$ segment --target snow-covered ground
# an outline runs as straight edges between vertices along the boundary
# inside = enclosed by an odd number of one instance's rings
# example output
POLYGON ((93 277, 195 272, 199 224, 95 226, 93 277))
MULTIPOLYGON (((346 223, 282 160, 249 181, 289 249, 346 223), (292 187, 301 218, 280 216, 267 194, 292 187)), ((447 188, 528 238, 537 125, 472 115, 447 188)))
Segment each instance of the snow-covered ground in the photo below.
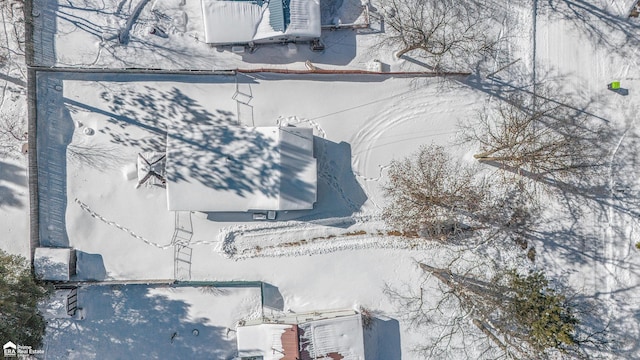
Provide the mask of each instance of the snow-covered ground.
POLYGON ((640 21, 626 18, 634 1, 600 1, 596 3, 555 1, 540 4, 538 9, 536 43, 537 81, 561 84, 568 99, 580 99, 586 112, 615 129, 609 139, 603 136, 602 141, 609 146, 609 157, 603 176, 607 189, 602 193, 585 189, 584 193, 568 197, 580 204, 578 211, 570 213, 566 210, 561 214, 554 213, 555 233, 542 234, 537 246, 541 268, 572 285, 587 297, 605 304, 603 320, 609 326, 608 330, 618 342, 613 345, 614 358, 639 358, 640 354, 637 338, 640 334, 637 311, 633 309, 640 285, 640 257, 635 245, 638 241, 638 157, 638 130, 636 122, 639 95, 638 42, 640 38, 640 21), (613 81, 621 81, 622 93, 607 91, 607 84, 613 81))
MULTIPOLYGON (((173 237, 177 216, 167 210, 166 189, 156 187, 135 189, 136 180, 126 180, 122 169, 135 162, 139 152, 165 150, 166 125, 184 127, 195 121, 212 122, 222 134, 232 132, 238 122, 263 126, 290 124, 314 129, 315 154, 318 164, 318 202, 313 210, 277 214, 280 219, 294 222, 252 223, 250 214, 211 213, 206 217, 196 214, 188 215, 194 248, 190 269, 202 279, 216 278, 218 262, 199 261, 199 256, 215 254, 226 238, 244 233, 265 237, 275 234, 280 239, 292 242, 330 235, 339 236, 355 231, 349 226, 357 220, 351 216, 375 218, 381 201, 379 181, 389 160, 405 157, 427 139, 444 144, 455 135, 456 119, 473 114, 481 94, 456 83, 447 84, 445 90, 439 79, 415 79, 357 76, 350 79, 293 77, 258 73, 254 78, 223 76, 138 76, 132 82, 127 75, 95 75, 39 72, 40 118, 48 118, 39 128, 40 183, 42 243, 51 246, 71 246, 88 254, 100 254, 107 279, 173 279, 173 237), (233 100, 237 82, 240 90, 251 95, 250 107, 254 117, 238 116, 238 104, 233 100), (81 159, 67 149, 82 149, 87 156, 81 159), (165 265, 149 270, 148 262, 165 265)), ((251 185, 249 178, 228 178, 225 174, 210 176, 211 170, 204 167, 191 170, 191 177, 213 187, 251 185)), ((261 154, 245 154, 247 166, 261 154)), ((215 149, 224 139, 211 139, 209 146, 215 149)))
POLYGON ((48 336, 44 351, 47 359, 159 358, 170 359, 186 358, 191 359, 230 359, 236 351, 235 325, 242 318, 260 317, 262 309, 260 287, 179 287, 164 285, 99 285, 81 287, 77 292, 78 310, 74 316, 68 316, 66 309, 66 298, 70 290, 57 290, 49 304, 42 309, 48 321, 48 336))
MULTIPOLYGON (((514 267, 535 267, 579 291, 582 297, 602 310, 600 317, 590 320, 596 328, 608 323, 607 332, 615 342, 599 356, 618 359, 640 358, 637 300, 640 295, 640 259, 634 244, 640 240, 638 218, 638 130, 636 119, 640 73, 637 64, 640 21, 626 18, 634 1, 487 1, 503 31, 497 61, 482 72, 465 79, 317 75, 291 76, 258 73, 250 75, 161 75, 118 73, 37 72, 40 235, 43 246, 72 246, 78 250, 78 280, 162 280, 263 281, 276 286, 283 299, 283 310, 297 312, 366 306, 379 317, 377 330, 365 335, 367 360, 414 359, 413 346, 435 334, 423 333, 407 324, 383 291, 384 285, 417 287, 422 274, 415 260, 442 267, 460 252, 438 244, 419 244, 389 235, 379 211, 384 202, 380 186, 386 179, 385 167, 393 159, 399 159, 432 142, 445 146, 458 158, 471 162, 474 149, 456 144, 457 122, 473 116, 486 104, 495 104, 507 90, 537 82, 559 90, 560 100, 578 106, 612 128, 612 138, 601 139, 610 150, 602 182, 607 187, 550 199, 529 242, 538 254, 532 264, 514 244, 480 254, 514 267), (191 121, 212 121, 224 127, 243 125, 270 126, 287 124, 313 128, 318 166, 318 202, 314 210, 279 214, 276 222, 253 221, 248 213, 173 214, 167 210, 165 189, 157 187, 134 188, 136 181, 127 177, 139 151, 164 150, 167 124, 187 125, 191 121), (190 231, 192 235, 178 248, 172 244, 176 226, 190 231), (627 93, 608 92, 606 84, 618 79, 627 93)), ((366 69, 374 58, 382 61, 384 70, 422 69, 417 61, 393 59, 390 50, 378 45, 382 33, 346 30, 323 32, 324 53, 311 52, 307 46, 262 46, 240 55, 204 44, 199 0, 149 1, 130 30, 130 41, 125 46, 117 41, 138 1, 60 1, 36 0, 34 6, 36 64, 41 66, 188 69, 282 68, 304 69, 306 59, 326 69, 366 69), (151 24, 167 30, 168 38, 149 34, 151 24)), ((204 357, 225 358, 233 351, 232 341, 219 333, 253 312, 231 298, 201 309, 211 295, 192 288, 129 287, 88 287, 81 291, 85 320, 62 319, 49 324, 45 345, 49 357, 103 358, 119 344, 122 358, 140 350, 179 358, 186 347, 204 357), (142 326, 135 336, 124 340, 111 333, 124 326, 142 326), (174 309, 167 320, 157 313, 165 306, 174 309), (112 342, 102 342, 96 337, 107 332, 112 342), (201 340, 218 341, 219 347, 202 345, 201 340), (191 327, 203 330, 197 338, 190 333, 191 327)), ((25 159, 0 159, 0 223, 3 230, 2 249, 28 255, 28 203, 25 159)), ((5 89, 2 112, 24 116, 24 77, 18 77, 18 66, 3 67, 5 89)), ((340 9, 323 8, 323 22, 337 12, 343 23, 363 20, 359 2, 345 1, 340 9)), ((423 283, 435 292, 427 301, 439 300, 434 278, 423 283)))
POLYGON ((29 199, 28 195, 26 159, 9 159, 5 158, 0 160, 0 212, 2 217, 2 221, 1 225, 3 238, 1 244, 2 249, 10 253, 29 257, 30 255, 28 236, 29 232, 29 199))
MULTIPOLYGON (((27 182, 27 158, 22 153, 22 147, 26 142, 26 137, 23 141, 11 141, 9 148, 0 147, 0 233, 2 238, 0 242, 0 248, 10 253, 26 256, 30 256, 28 236, 29 230, 29 200, 27 182)), ((23 26, 22 5, 18 3, 3 2, 0 7, 2 26, 0 33, 0 121, 9 120, 23 120, 25 124, 21 131, 26 131, 26 69, 24 59, 23 26)))

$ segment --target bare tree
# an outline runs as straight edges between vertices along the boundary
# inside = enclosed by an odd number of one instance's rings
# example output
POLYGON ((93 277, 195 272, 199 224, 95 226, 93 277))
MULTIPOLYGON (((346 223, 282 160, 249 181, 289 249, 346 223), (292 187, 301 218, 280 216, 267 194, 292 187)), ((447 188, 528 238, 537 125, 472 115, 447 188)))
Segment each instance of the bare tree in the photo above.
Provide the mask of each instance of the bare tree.
POLYGON ((16 115, 15 111, 10 110, 5 107, 5 100, 10 99, 14 101, 25 95, 26 79, 26 67, 24 55, 24 27, 23 0, 13 0, 0 2, 0 14, 2 18, 0 34, 0 106, 3 110, 0 116, 0 157, 15 156, 21 152, 21 144, 26 143, 26 130, 25 119, 16 115), (10 97, 6 96, 9 91, 10 97))
POLYGON ((490 20, 483 10, 482 6, 471 0, 390 0, 381 7, 387 29, 387 35, 386 42, 400 50, 396 54, 397 58, 412 51, 419 51, 418 57, 426 59, 435 69, 441 69, 457 65, 459 60, 493 52, 497 40, 492 37, 490 29, 490 20))
POLYGON ((441 146, 422 146, 419 151, 406 159, 391 162, 388 172, 389 181, 384 190, 390 204, 384 209, 384 217, 391 226, 406 233, 428 237, 445 239, 480 225, 479 214, 484 208, 486 191, 484 181, 478 179, 473 169, 464 166, 450 158, 441 146))
POLYGON ((67 146, 67 155, 69 160, 79 165, 90 167, 103 170, 112 169, 125 162, 124 160, 119 152, 112 146, 93 143, 72 143, 67 146))
POLYGON ((462 126, 464 140, 478 143, 481 151, 473 156, 479 161, 497 165, 516 174, 539 180, 556 179, 566 179, 587 173, 605 162, 603 157, 606 153, 605 147, 599 146, 606 138, 602 127, 597 124, 582 110, 545 97, 528 94, 517 94, 510 97, 495 109, 488 109, 479 114, 478 119, 462 126))
POLYGON ((20 144, 26 142, 27 138, 26 133, 26 129, 23 118, 6 114, 2 114, 0 117, 0 157, 14 156, 20 153, 20 144))
POLYGON ((490 277, 471 271, 458 275, 450 269, 451 265, 445 268, 437 268, 420 263, 420 268, 438 280, 441 296, 437 301, 433 301, 434 291, 421 284, 419 291, 386 287, 385 292, 396 304, 405 320, 416 328, 427 328, 433 336, 415 349, 423 358, 454 358, 462 356, 469 358, 508 358, 531 359, 548 358, 551 353, 568 358, 580 358, 587 354, 581 345, 588 343, 605 343, 593 329, 578 331, 581 325, 571 298, 551 286, 542 273, 538 272, 522 275, 512 270, 499 271, 497 276, 490 277))

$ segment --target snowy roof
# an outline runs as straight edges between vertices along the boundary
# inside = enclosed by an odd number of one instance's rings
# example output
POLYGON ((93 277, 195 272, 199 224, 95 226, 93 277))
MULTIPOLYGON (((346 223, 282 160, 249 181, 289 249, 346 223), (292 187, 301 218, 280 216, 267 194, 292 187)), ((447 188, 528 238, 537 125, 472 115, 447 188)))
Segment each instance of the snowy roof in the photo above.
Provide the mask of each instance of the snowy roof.
POLYGON ((53 281, 68 281, 73 274, 72 272, 72 268, 75 264, 73 259, 75 252, 75 250, 68 248, 44 248, 40 247, 35 249, 34 260, 34 270, 36 275, 39 279, 53 281))
POLYGON ((239 44, 268 39, 280 36, 289 36, 305 38, 320 38, 320 6, 318 0, 294 0, 248 1, 202 0, 202 6, 205 35, 205 42, 215 44, 239 44))
POLYGON ((241 326, 237 328, 238 357, 242 358, 261 357, 264 360, 296 360, 300 358, 298 347, 298 328, 296 325, 284 324, 259 324, 261 325, 241 326))
POLYGON ((166 176, 168 209, 179 211, 211 211, 290 210, 312 209, 316 200, 317 178, 317 165, 313 153, 313 134, 311 128, 283 127, 247 127, 218 124, 175 124, 168 129, 166 176))
POLYGON ((245 326, 238 326, 237 331, 238 355, 241 359, 262 356, 264 360, 280 360, 299 359, 330 360, 334 359, 355 360, 365 360, 362 322, 360 314, 341 316, 326 319, 306 321, 296 325, 269 323, 245 326))
POLYGON ((364 345, 362 321, 360 314, 313 321, 299 324, 300 340, 300 347, 303 359, 333 359, 338 358, 346 360, 364 360, 364 345))

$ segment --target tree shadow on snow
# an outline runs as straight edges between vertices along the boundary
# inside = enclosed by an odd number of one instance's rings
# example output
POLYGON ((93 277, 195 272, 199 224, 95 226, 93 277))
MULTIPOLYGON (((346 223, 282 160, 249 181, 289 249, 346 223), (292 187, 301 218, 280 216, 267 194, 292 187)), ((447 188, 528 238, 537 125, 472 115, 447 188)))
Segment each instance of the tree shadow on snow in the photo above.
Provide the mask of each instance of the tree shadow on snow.
POLYGON ((98 254, 92 254, 77 250, 76 251, 76 271, 75 280, 90 281, 104 281, 107 277, 107 273, 102 255, 98 254))
POLYGON ((56 77, 38 77, 38 97, 43 100, 38 102, 37 106, 38 132, 37 136, 38 188, 40 245, 48 247, 69 247, 69 242, 66 226, 67 191, 67 148, 71 141, 75 127, 68 108, 63 105, 63 81, 56 77))
MULTIPOLYGON (((7 182, 19 186, 26 186, 26 170, 23 168, 0 160, 0 182, 7 182)), ((25 204, 18 194, 16 194, 15 190, 5 185, 0 184, 0 208, 5 207, 23 208, 25 204)))
MULTIPOLYGON (((208 325, 213 319, 194 317, 190 309, 192 305, 180 300, 172 300, 165 295, 151 292, 152 287, 141 285, 130 285, 122 286, 92 286, 80 289, 78 293, 78 307, 83 309, 85 318, 81 320, 71 318, 49 319, 44 341, 48 356, 86 358, 91 357, 121 359, 129 358, 200 359, 231 359, 236 351, 236 344, 227 327, 208 325)), ((211 302, 216 302, 214 298, 225 295, 211 294, 211 302)), ((224 305, 224 301, 218 301, 218 305, 224 305)))
POLYGON ((56 35, 58 31, 57 24, 58 0, 34 0, 27 3, 26 11, 31 7, 31 14, 25 12, 26 18, 30 18, 33 29, 32 39, 25 39, 33 42, 33 53, 35 65, 44 66, 53 66, 57 63, 56 48, 56 35))
POLYGON ((263 307, 269 309, 279 311, 284 311, 284 299, 277 286, 262 282, 262 303, 263 307))
POLYGON ((637 19, 629 18, 627 13, 620 15, 615 14, 606 9, 601 8, 594 4, 583 0, 547 0, 538 2, 539 6, 538 13, 540 14, 549 15, 552 19, 557 18, 570 22, 576 29, 584 34, 595 46, 605 48, 609 52, 617 53, 623 56, 634 56, 636 47, 640 45, 640 25, 637 19))
MULTIPOLYGON (((527 178, 552 190, 559 195, 563 204, 569 209, 576 209, 586 203, 594 202, 601 208, 611 207, 620 212, 633 216, 640 216, 640 207, 638 203, 640 193, 635 188, 633 179, 635 175, 634 166, 640 164, 640 159, 635 155, 640 135, 616 126, 610 119, 595 113, 591 110, 612 100, 610 97, 583 94, 580 89, 568 89, 562 88, 567 76, 559 75, 551 75, 551 69, 538 74, 538 84, 532 84, 518 65, 503 69, 500 77, 493 75, 486 78, 477 74, 464 79, 453 79, 504 102, 510 102, 513 96, 536 96, 561 110, 547 115, 552 118, 558 113, 563 118, 556 118, 562 126, 567 118, 580 117, 587 119, 581 125, 589 128, 577 128, 581 138, 576 140, 589 147, 590 159, 584 159, 585 163, 584 171, 574 171, 571 176, 564 178, 546 174, 534 173, 518 168, 511 167, 499 162, 484 161, 484 164, 527 178), (618 147, 613 163, 609 161, 611 157, 611 151, 620 139, 624 140, 618 147), (556 84, 555 88, 538 86, 542 83, 556 84), (579 100, 585 96, 591 96, 585 101, 579 100), (501 76, 514 81, 504 80, 501 76)), ((555 129, 550 124, 549 129, 562 133, 563 129, 555 129)), ((633 107, 623 111, 634 113, 633 107)), ((566 136, 576 135, 561 133, 566 136)))
MULTIPOLYGON (((107 88, 99 94, 106 106, 94 106, 81 101, 67 98, 63 99, 70 111, 87 111, 107 117, 107 122, 98 126, 97 132, 108 136, 112 145, 132 147, 138 152, 167 150, 167 136, 172 144, 179 144, 183 149, 168 158, 167 165, 187 170, 168 173, 167 177, 171 182, 196 181, 213 189, 232 192, 243 197, 259 192, 274 197, 280 186, 290 186, 300 198, 307 198, 312 189, 307 185, 293 181, 297 178, 296 165, 283 170, 274 157, 276 142, 250 127, 240 126, 237 115, 225 110, 211 109, 174 87, 168 90, 162 90, 148 85, 141 88, 117 87, 107 88), (236 166, 226 168, 214 165, 223 157, 227 157, 231 151, 238 160, 236 166), (279 172, 287 172, 280 181, 273 182, 279 172)), ((351 170, 351 147, 345 143, 338 144, 322 138, 314 137, 314 155, 317 159, 318 171, 318 200, 313 210, 285 212, 278 213, 278 220, 298 219, 303 220, 350 216, 361 208, 367 198, 351 170)), ((226 84, 238 82, 242 85, 256 83, 253 78, 246 76, 197 76, 139 75, 125 81, 180 81, 199 83, 222 83, 226 84)), ((219 221, 252 221, 251 213, 208 213, 209 219, 219 221)), ((122 77, 115 74, 90 74, 90 79, 96 81, 122 81, 122 77)), ((289 161, 295 165, 298 161, 295 148, 284 149, 289 161)), ((64 79, 75 79, 78 75, 64 73, 64 79)), ((67 125, 74 126, 71 120, 67 125)))
MULTIPOLYGON (((172 145, 168 148, 167 168, 179 169, 179 171, 167 171, 167 180, 173 183, 177 183, 194 180, 212 189, 230 191, 242 197, 249 196, 254 192, 260 192, 270 197, 275 196, 281 184, 272 182, 281 169, 274 157, 276 144, 271 138, 249 127, 240 126, 236 114, 225 110, 210 110, 175 87, 169 90, 160 90, 148 85, 141 90, 135 89, 123 89, 119 92, 103 91, 100 96, 108 106, 108 110, 98 108, 66 98, 67 104, 109 117, 108 124, 101 126, 98 132, 108 135, 114 145, 133 147, 141 151, 165 151, 168 143, 172 145), (220 161, 231 155, 236 159, 231 166, 218 166, 220 161), (136 127, 145 131, 146 135, 137 137, 130 134, 129 127, 136 127)), ((298 186, 302 197, 312 189, 298 186)), ((242 81, 254 81, 249 78, 242 81)))
POLYGON ((377 74, 342 74, 320 73, 296 74, 291 74, 269 73, 264 72, 262 73, 250 73, 242 77, 254 77, 261 80, 275 81, 282 80, 288 81, 297 80, 313 81, 317 82, 321 81, 334 82, 346 82, 350 83, 357 82, 382 82, 391 78, 412 77, 409 75, 405 76, 401 75, 377 74))
POLYGON ((369 327, 365 327, 364 332, 365 359, 369 360, 401 360, 401 347, 399 323, 398 320, 384 317, 374 317, 369 327))

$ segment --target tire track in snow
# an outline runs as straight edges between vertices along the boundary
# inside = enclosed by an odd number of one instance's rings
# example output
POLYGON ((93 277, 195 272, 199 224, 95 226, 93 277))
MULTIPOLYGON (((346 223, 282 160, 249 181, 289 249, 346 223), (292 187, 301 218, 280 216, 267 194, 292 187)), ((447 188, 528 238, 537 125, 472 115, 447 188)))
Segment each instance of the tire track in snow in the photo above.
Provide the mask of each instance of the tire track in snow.
MULTIPOLYGON (((603 249, 604 267, 610 275, 605 277, 605 292, 611 294, 613 287, 611 276, 615 276, 616 268, 614 264, 612 264, 614 251, 613 244, 614 234, 613 221, 616 214, 612 205, 609 205, 606 216, 607 226, 604 231, 603 242, 603 249)), ((621 136, 612 152, 609 162, 608 176, 609 188, 609 197, 608 202, 613 203, 615 200, 613 193, 615 184, 614 175, 614 167, 616 155, 618 154, 619 150, 629 131, 635 124, 635 123, 628 127, 627 127, 621 136)), ((608 315, 612 315, 612 311, 611 307, 607 307, 607 311, 608 315)))
MULTIPOLYGON (((415 118, 419 114, 413 114, 413 111, 405 111, 399 114, 397 109, 408 109, 408 107, 401 107, 405 99, 408 94, 403 94, 400 98, 396 99, 392 102, 381 112, 379 112, 369 121, 363 127, 350 141, 353 145, 352 153, 354 173, 358 179, 369 179, 376 182, 380 181, 382 177, 382 165, 378 164, 380 171, 378 178, 368 178, 360 173, 365 173, 370 162, 372 145, 379 141, 382 136, 392 127, 398 124, 415 118)), ((370 194, 371 190, 366 182, 362 184, 370 200, 371 198, 370 194)), ((423 107, 422 112, 426 111, 423 107)))
MULTIPOLYGON (((428 91, 420 91, 420 89, 413 89, 412 91, 404 92, 390 99, 391 101, 383 111, 379 112, 354 135, 350 141, 353 145, 353 167, 356 178, 360 179, 364 188, 368 195, 372 192, 368 182, 379 182, 383 178, 385 170, 389 168, 389 164, 377 164, 379 172, 377 177, 369 177, 365 175, 372 158, 372 150, 380 146, 380 142, 390 130, 408 122, 424 119, 428 121, 429 116, 446 113, 450 109, 444 104, 439 104, 437 100, 432 100, 439 98, 439 91, 435 89, 428 89, 428 91)), ((371 201, 379 208, 377 204, 368 196, 371 201)))
MULTIPOLYGON (((635 189, 629 186, 629 181, 635 182, 635 174, 637 174, 637 157, 634 152, 637 147, 638 135, 637 120, 635 114, 637 109, 633 106, 626 109, 624 119, 624 130, 611 152, 607 177, 609 192, 607 200, 608 204, 605 215, 606 219, 606 226, 603 230, 603 239, 601 244, 603 253, 603 266, 607 275, 604 281, 604 292, 608 294, 608 300, 612 305, 607 307, 607 314, 612 320, 625 304, 620 302, 615 295, 616 292, 633 287, 637 283, 633 260, 628 258, 635 255, 633 244, 638 238, 639 220, 632 207, 636 201, 628 201, 634 199, 636 194, 635 189), (627 200, 618 200, 619 186, 622 186, 622 194, 627 200), (632 155, 631 159, 625 158, 632 155), (632 190, 630 195, 627 190, 632 190)), ((617 99, 616 108, 624 108, 626 104, 624 99, 617 99)))
POLYGON ((366 181, 379 182, 383 176, 383 172, 390 168, 390 165, 378 165, 379 171, 379 173, 377 177, 366 177, 354 171, 354 173, 356 177, 361 179, 364 181, 366 181))
POLYGON ((217 251, 230 258, 236 258, 239 246, 242 250, 252 246, 264 246, 270 243, 278 243, 285 239, 289 242, 300 241, 315 237, 329 236, 335 237, 348 228, 350 233, 360 229, 357 228, 366 223, 379 220, 370 216, 351 216, 349 217, 344 217, 313 220, 307 222, 291 221, 286 222, 270 223, 258 226, 250 227, 246 225, 237 225, 221 229, 217 239, 218 244, 217 251))
POLYGON ((303 244, 292 246, 283 246, 263 247, 259 249, 246 249, 240 253, 234 256, 234 260, 241 260, 262 257, 275 257, 306 256, 319 255, 348 250, 383 249, 406 250, 429 250, 438 248, 438 243, 432 242, 419 241, 409 238, 392 238, 388 236, 373 236, 369 233, 361 236, 357 236, 347 235, 334 237, 330 239, 323 239, 307 241, 303 244))

